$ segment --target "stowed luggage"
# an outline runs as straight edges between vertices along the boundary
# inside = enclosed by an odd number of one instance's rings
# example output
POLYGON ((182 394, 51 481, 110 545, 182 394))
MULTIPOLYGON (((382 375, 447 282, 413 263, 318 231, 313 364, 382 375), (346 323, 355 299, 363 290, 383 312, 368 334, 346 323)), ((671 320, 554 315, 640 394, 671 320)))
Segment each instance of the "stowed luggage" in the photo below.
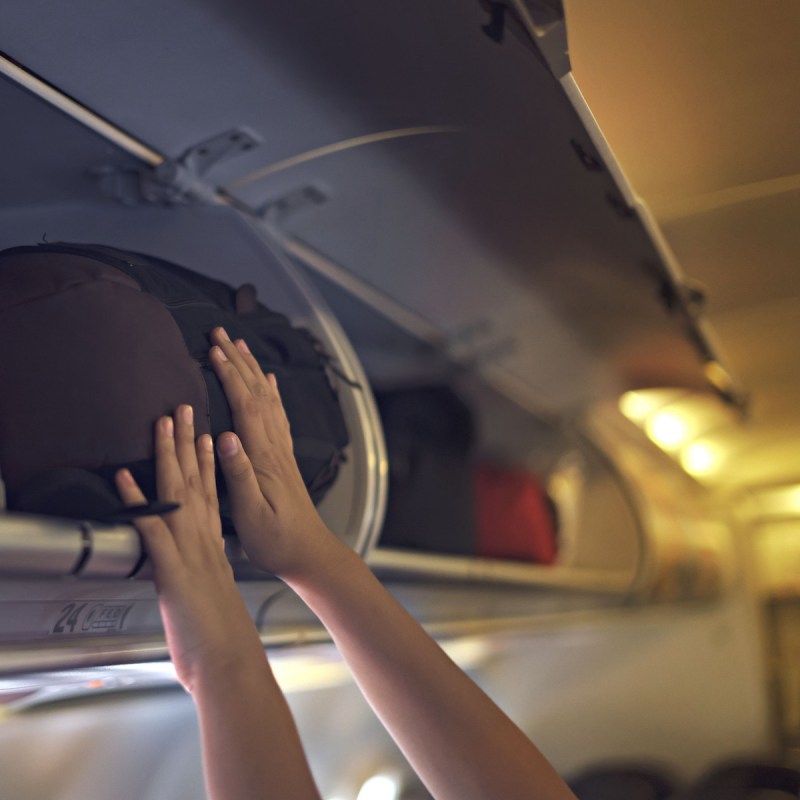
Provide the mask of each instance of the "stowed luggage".
POLYGON ((389 488, 385 520, 380 542, 384 546, 460 555, 475 554, 474 498, 472 485, 474 425, 470 409, 452 390, 444 386, 428 386, 404 389, 376 394, 384 431, 389 461, 389 488))
POLYGON ((465 555, 546 564, 555 563, 558 550, 556 510, 541 480, 529 471, 518 467, 484 462, 478 457, 476 424, 470 407, 447 385, 406 388, 378 393, 376 397, 383 424, 389 458, 389 492, 385 523, 380 541, 381 546, 453 555, 465 555))
POLYGON ((475 483, 477 526, 477 554, 483 557, 525 561, 542 564, 553 564, 557 556, 557 514, 553 503, 538 477, 523 469, 486 463, 480 465, 476 472, 475 483))
MULTIPOLYGON (((154 497, 153 422, 183 402, 195 407, 197 433, 217 434, 232 428, 231 413, 220 384, 208 362, 209 332, 216 326, 224 326, 232 338, 244 338, 263 369, 275 373, 290 423, 298 465, 312 497, 317 503, 334 482, 349 439, 337 396, 328 377, 328 359, 310 332, 292 326, 286 317, 258 303, 252 285, 237 289, 158 258, 97 245, 49 244, 0 251, 0 463, 10 509, 86 519, 106 519, 122 513, 111 479, 118 467, 128 466, 149 497, 154 497)), ((221 506, 226 527, 230 530, 224 486, 220 477, 221 506)))

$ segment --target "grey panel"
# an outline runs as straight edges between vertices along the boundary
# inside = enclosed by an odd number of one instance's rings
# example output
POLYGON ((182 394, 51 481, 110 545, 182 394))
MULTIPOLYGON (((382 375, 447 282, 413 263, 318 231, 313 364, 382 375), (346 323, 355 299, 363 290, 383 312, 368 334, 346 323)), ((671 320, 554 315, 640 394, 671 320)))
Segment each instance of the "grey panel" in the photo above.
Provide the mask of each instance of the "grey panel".
POLYGON ((501 111, 514 120, 527 112, 516 105, 540 94, 530 70, 516 75, 513 68, 530 55, 510 36, 502 49, 483 34, 481 27, 488 19, 478 2, 407 0, 376 3, 365 0, 344 3, 297 0, 291 3, 166 0, 134 0, 123 5, 94 0, 82 0, 66 5, 47 0, 32 0, 5 13, 0 48, 19 62, 167 154, 175 156, 194 141, 236 124, 250 124, 266 136, 262 161, 270 161, 373 130, 429 124, 482 124, 501 111), (517 55, 510 71, 507 64, 508 50, 517 55))
POLYGON ((327 254, 398 301, 435 320, 445 335, 488 321, 492 341, 514 340, 503 366, 561 404, 580 405, 608 393, 653 384, 705 386, 701 360, 685 335, 685 320, 668 317, 658 298, 661 259, 638 221, 627 210, 561 86, 532 51, 510 33, 499 46, 481 31, 487 19, 479 3, 460 0, 368 3, 239 3, 138 0, 124 5, 82 0, 68 6, 35 0, 10 14, 0 38, 0 46, 27 67, 172 158, 207 136, 245 124, 263 137, 263 146, 213 169, 211 179, 254 207, 308 183, 320 184, 331 196, 326 204, 282 221, 283 228, 327 254), (344 150, 262 175, 278 161, 352 137, 400 128, 445 125, 460 132, 422 135, 344 150))
MULTIPOLYGON (((121 168, 135 165, 133 159, 105 140, 8 80, 0 77, 0 104, 3 120, 0 130, 0 184, 4 188, 0 197, 0 207, 24 207, 36 204, 102 200, 90 170, 102 165, 114 165, 121 168)), ((37 238, 47 234, 47 225, 43 226, 37 238)))

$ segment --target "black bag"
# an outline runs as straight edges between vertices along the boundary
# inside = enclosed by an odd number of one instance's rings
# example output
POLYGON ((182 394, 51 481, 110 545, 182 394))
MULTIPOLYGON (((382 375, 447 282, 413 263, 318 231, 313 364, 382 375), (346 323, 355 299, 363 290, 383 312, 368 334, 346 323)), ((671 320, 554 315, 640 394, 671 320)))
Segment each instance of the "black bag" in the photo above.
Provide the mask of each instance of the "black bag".
POLYGON ((385 520, 380 540, 382 546, 451 554, 470 555, 475 553, 476 537, 473 485, 473 449, 475 438, 474 422, 471 410, 448 386, 429 386, 378 393, 376 397, 383 425, 389 461, 389 485, 385 520))
MULTIPOLYGON (((149 498, 156 496, 151 429, 156 418, 185 402, 194 405, 197 432, 214 435, 232 429, 231 413, 221 385, 208 362, 209 332, 222 325, 232 338, 244 338, 263 369, 275 373, 291 427, 297 463, 314 502, 319 502, 335 480, 349 439, 339 403, 328 377, 329 360, 310 333, 292 326, 285 316, 258 304, 252 285, 237 289, 161 259, 104 246, 60 243, 10 249, 0 252, 0 371, 0 468, 6 484, 9 509, 87 519, 127 518, 110 480, 117 469, 127 465, 149 498)), ((231 530, 224 483, 218 475, 223 523, 231 530)))

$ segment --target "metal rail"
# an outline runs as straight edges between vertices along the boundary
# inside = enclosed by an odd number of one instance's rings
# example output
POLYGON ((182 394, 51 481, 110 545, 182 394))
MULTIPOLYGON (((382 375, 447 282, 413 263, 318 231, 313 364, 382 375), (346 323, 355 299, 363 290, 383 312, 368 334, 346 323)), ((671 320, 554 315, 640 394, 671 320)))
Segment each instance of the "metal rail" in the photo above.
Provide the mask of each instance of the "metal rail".
POLYGON ((23 514, 5 513, 0 516, 0 574, 6 576, 108 578, 128 578, 138 573, 145 561, 140 537, 133 527, 125 525, 105 526, 93 523, 23 514))

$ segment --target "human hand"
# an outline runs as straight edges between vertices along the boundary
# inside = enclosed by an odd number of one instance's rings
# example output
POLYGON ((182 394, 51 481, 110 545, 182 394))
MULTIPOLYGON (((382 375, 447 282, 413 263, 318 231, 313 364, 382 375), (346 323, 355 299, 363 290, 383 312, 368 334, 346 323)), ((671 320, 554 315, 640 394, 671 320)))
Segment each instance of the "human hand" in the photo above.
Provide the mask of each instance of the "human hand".
MULTIPOLYGON (((178 677, 186 689, 192 693, 202 678, 228 680, 235 667, 253 658, 265 659, 257 632, 234 582, 232 570, 224 551, 215 485, 213 443, 210 436, 204 434, 195 443, 192 408, 185 405, 178 408, 174 417, 159 418, 155 432, 155 455, 158 498, 161 502, 180 503, 180 508, 162 516, 136 518, 134 522, 152 562, 162 618, 170 652, 178 677)), ((116 487, 127 506, 145 503, 146 499, 129 471, 122 469, 116 475, 116 487)))
POLYGON ((293 453, 293 444, 288 422, 273 374, 265 375, 242 339, 232 343, 222 327, 212 331, 211 363, 223 386, 232 411, 234 426, 238 434, 224 433, 218 438, 217 447, 231 502, 233 522, 240 539, 251 560, 259 567, 286 579, 301 575, 325 543, 334 539, 320 517, 307 491, 293 453))

